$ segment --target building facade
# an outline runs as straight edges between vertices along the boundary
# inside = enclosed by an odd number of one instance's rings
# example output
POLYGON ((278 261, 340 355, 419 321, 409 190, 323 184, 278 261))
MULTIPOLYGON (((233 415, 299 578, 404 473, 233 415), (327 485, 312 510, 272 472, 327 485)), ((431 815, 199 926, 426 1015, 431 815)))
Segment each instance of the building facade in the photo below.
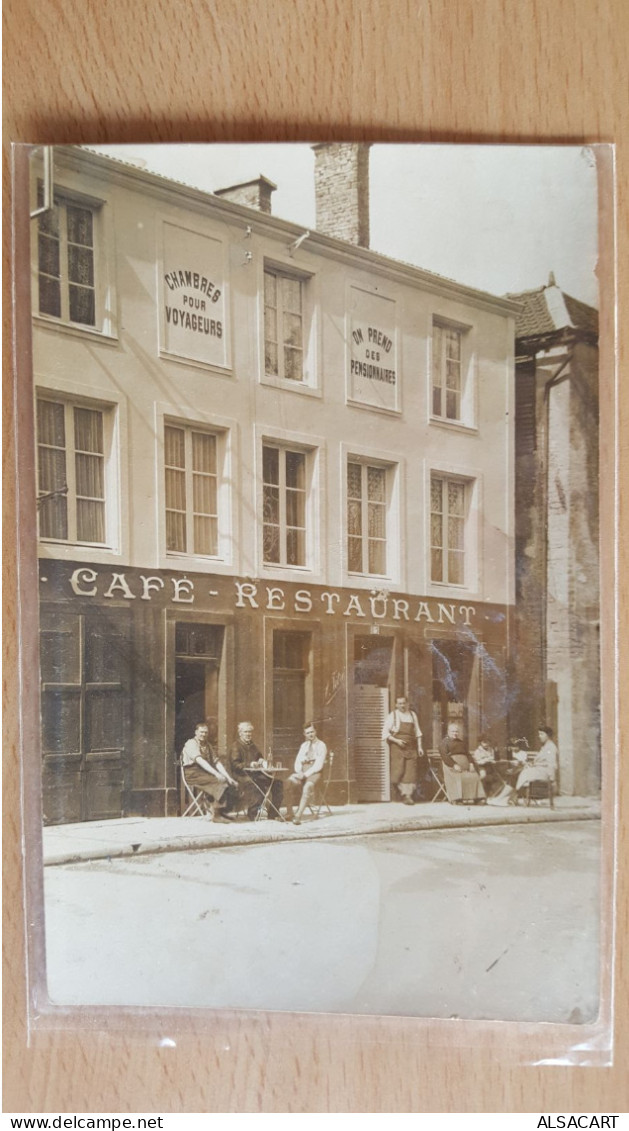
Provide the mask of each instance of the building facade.
POLYGON ((521 304, 516 321, 516 629, 514 639, 514 662, 517 678, 512 715, 517 732, 534 738, 537 726, 545 721, 552 725, 558 740, 561 792, 585 796, 595 795, 600 789, 600 660, 598 350, 598 312, 561 291, 552 276, 545 287, 511 296, 521 304))
POLYGON ((318 146, 318 232, 280 220, 269 212, 273 184, 264 179, 211 195, 76 147, 55 150, 54 191, 48 209, 38 153, 31 158, 33 353, 38 469, 44 811, 49 823, 178 811, 176 754, 201 717, 209 719, 219 751, 226 752, 243 717, 252 721, 257 742, 287 764, 294 758, 307 719, 335 753, 331 799, 336 803, 389 797, 388 756, 380 729, 396 695, 405 691, 418 713, 427 749, 436 747, 450 719, 460 720, 471 744, 483 730, 503 744, 509 732, 509 663, 514 607, 514 304, 385 257, 334 235, 334 212, 357 211, 356 241, 366 242, 364 147, 318 146))

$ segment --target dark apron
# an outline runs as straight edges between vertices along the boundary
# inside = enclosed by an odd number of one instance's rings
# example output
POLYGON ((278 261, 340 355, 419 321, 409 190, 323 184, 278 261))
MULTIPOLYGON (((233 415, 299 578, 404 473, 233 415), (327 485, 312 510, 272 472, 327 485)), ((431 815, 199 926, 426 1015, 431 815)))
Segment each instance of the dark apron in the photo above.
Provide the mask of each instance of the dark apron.
POLYGON ((395 737, 404 741, 406 745, 402 748, 394 743, 390 743, 390 765, 391 781, 392 785, 405 784, 416 784, 418 779, 418 763, 417 740, 415 733, 414 721, 400 723, 395 737))

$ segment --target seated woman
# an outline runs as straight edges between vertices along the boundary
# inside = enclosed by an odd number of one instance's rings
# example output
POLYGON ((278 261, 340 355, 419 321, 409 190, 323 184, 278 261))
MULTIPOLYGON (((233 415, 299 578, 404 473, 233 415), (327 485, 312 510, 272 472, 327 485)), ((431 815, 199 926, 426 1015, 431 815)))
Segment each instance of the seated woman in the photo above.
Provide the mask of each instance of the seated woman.
POLYGON ((439 748, 443 764, 444 784, 449 803, 485 802, 486 798, 484 787, 474 763, 469 757, 461 737, 458 723, 449 723, 447 736, 441 743, 439 748))
POLYGON ((533 756, 532 763, 524 766, 518 776, 515 787, 516 793, 519 797, 528 785, 535 781, 554 782, 557 774, 558 750, 553 740, 553 730, 549 727, 544 725, 539 728, 538 735, 541 745, 539 750, 533 756))
POLYGON ((541 745, 539 751, 530 754, 531 761, 523 765, 519 771, 514 786, 507 784, 496 800, 501 804, 517 804, 529 785, 535 781, 554 782, 556 778, 558 761, 558 751, 553 739, 553 730, 548 726, 544 725, 539 728, 538 735, 541 745))

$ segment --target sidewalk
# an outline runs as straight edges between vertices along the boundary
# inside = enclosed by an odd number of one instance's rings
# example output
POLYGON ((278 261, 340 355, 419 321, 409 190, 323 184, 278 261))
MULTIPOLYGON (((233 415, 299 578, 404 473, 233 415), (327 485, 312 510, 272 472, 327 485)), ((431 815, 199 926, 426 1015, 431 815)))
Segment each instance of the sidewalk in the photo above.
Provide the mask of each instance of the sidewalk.
POLYGON ((451 828, 600 819, 600 800, 591 798, 557 797, 552 811, 546 802, 529 807, 465 806, 436 803, 418 804, 412 807, 396 803, 357 804, 334 808, 331 814, 321 814, 320 819, 306 818, 301 826, 266 820, 255 822, 240 820, 226 824, 215 824, 203 817, 129 818, 48 827, 43 830, 44 865, 57 865, 151 853, 238 846, 270 842, 358 836, 396 832, 417 832, 451 828))

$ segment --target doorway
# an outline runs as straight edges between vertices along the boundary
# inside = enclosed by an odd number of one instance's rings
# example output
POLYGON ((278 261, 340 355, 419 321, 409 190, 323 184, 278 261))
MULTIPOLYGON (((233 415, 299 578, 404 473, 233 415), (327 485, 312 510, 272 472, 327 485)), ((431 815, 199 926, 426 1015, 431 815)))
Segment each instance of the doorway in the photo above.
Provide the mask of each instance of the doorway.
POLYGON ((179 754, 186 740, 193 736, 195 727, 199 722, 206 721, 210 731, 210 741, 214 746, 221 731, 219 679, 223 646, 224 630, 222 626, 188 623, 176 623, 175 630, 175 749, 179 754))
POLYGON ((128 785, 131 770, 129 737, 131 708, 129 667, 131 628, 127 610, 94 610, 77 615, 64 608, 44 606, 41 612, 40 637, 44 824, 59 824, 117 818, 123 814, 125 789, 128 785))
POLYGON ((387 744, 382 740, 382 733, 389 708, 389 702, 393 680, 394 638, 373 634, 361 634, 354 637, 354 679, 351 727, 358 801, 386 801, 390 799, 389 753, 387 744))
POLYGON ((457 723, 463 740, 469 749, 476 749, 481 729, 480 692, 480 671, 477 642, 451 638, 438 638, 431 641, 430 645, 432 660, 432 750, 438 750, 440 743, 445 736, 450 723, 457 723))
POLYGON ((292 763, 303 738, 303 728, 312 710, 312 646, 310 633, 274 630, 273 635, 273 751, 287 765, 292 763))

